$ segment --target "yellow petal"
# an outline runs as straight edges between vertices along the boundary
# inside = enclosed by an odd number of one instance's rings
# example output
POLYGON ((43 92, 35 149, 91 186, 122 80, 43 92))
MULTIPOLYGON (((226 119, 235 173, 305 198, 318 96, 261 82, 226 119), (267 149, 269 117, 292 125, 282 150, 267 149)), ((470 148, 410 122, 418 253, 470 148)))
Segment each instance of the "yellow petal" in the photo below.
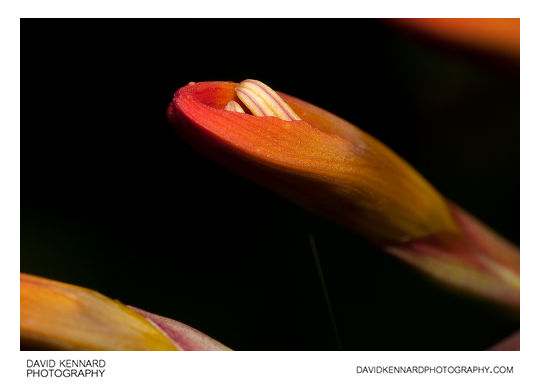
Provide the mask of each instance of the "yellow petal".
POLYGON ((91 290, 43 278, 21 273, 20 286, 20 296, 21 348, 37 349, 84 350, 177 350, 174 344, 157 328, 140 314, 120 303, 91 290))

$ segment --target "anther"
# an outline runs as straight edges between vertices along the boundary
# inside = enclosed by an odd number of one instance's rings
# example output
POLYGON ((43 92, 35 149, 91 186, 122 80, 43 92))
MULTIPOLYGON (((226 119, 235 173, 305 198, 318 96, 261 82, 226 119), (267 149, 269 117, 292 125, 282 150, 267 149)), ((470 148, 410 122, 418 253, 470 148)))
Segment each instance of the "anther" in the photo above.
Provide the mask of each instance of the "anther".
POLYGON ((239 112, 240 113, 245 113, 245 112, 241 106, 235 101, 229 101, 225 107, 224 109, 227 111, 239 112))
POLYGON ((274 91, 269 87, 260 81, 248 79, 241 82, 239 87, 236 88, 237 96, 252 113, 257 116, 274 116, 286 121, 302 120, 283 99, 274 91))

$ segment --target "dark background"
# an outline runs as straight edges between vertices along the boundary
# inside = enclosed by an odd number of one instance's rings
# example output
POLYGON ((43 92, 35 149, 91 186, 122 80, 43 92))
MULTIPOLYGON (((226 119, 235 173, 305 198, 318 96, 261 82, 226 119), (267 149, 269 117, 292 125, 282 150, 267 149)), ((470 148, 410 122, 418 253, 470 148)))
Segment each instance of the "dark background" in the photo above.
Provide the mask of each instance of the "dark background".
POLYGON ((187 323, 238 350, 321 350, 341 348, 333 331, 308 236, 314 236, 343 348, 352 350, 485 349, 519 327, 519 315, 444 288, 375 248, 351 232, 303 210, 205 159, 181 140, 169 126, 164 113, 175 90, 191 81, 258 79, 279 90, 304 99, 349 120, 396 150, 447 196, 518 245, 519 241, 519 63, 494 55, 484 55, 420 38, 378 20, 271 20, 59 21, 21 20, 21 122, 22 128, 21 271, 88 287, 128 304, 187 323))

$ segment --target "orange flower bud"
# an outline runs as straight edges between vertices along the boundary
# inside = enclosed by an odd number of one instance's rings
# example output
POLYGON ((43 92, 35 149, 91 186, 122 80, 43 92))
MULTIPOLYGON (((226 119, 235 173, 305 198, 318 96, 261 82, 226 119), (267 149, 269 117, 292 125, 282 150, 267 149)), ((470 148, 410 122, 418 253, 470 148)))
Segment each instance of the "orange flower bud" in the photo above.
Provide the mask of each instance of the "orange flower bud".
POLYGON ((230 82, 205 82, 189 84, 176 92, 167 111, 168 119, 177 132, 204 154, 234 171, 266 187, 308 209, 354 230, 382 248, 440 280, 468 291, 514 306, 519 305, 519 251, 444 199, 422 176, 388 147, 350 123, 320 108, 288 95, 270 90, 263 83, 257 82, 258 89, 249 80, 238 84, 230 82), (255 115, 231 112, 223 109, 231 101, 242 103, 255 115), (247 82, 250 86, 250 92, 241 89, 247 82))
POLYGON ((21 273, 20 284, 20 315, 21 349, 74 350, 228 350, 228 348, 198 331, 184 324, 139 310, 131 308, 91 290, 39 277, 21 273))

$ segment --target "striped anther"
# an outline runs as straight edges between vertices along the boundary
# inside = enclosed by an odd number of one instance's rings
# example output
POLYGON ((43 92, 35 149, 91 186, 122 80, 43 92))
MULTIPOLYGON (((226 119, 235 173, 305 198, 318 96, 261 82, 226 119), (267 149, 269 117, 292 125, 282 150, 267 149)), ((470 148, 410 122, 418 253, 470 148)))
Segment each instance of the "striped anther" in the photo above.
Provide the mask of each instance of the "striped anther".
POLYGON ((245 112, 241 106, 235 101, 229 101, 225 107, 224 109, 227 111, 239 112, 240 113, 245 113, 245 112))
POLYGON ((241 82, 239 87, 236 88, 237 95, 240 99, 250 110, 255 116, 274 116, 286 121, 301 120, 301 119, 279 95, 269 87, 260 81, 248 79, 241 82))
POLYGON ((252 91, 248 89, 242 87, 238 87, 235 89, 238 97, 251 112, 256 116, 275 116, 268 106, 264 103, 260 97, 252 91))

